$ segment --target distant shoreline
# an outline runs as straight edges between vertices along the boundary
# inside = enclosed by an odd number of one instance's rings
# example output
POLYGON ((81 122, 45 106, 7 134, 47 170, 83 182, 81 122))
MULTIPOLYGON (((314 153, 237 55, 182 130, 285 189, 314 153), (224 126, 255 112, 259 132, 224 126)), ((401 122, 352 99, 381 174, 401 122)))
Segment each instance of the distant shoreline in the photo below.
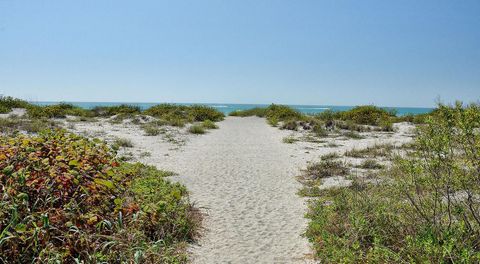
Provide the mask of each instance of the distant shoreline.
MULTIPOLYGON (((217 109, 225 114, 235 111, 249 109, 257 107, 265 107, 270 104, 238 104, 216 103, 171 103, 177 105, 206 105, 217 109)), ((305 114, 314 114, 323 112, 327 110, 338 111, 348 111, 356 106, 343 106, 321 105, 294 105, 286 104, 289 106, 305 114)), ((127 102, 70 102, 67 101, 63 102, 87 109, 91 109, 98 106, 113 106, 125 104, 138 106, 143 110, 155 105, 162 104, 160 103, 149 103, 127 102)), ((383 106, 381 107, 390 110, 395 110, 399 116, 411 114, 420 114, 427 113, 433 110, 435 108, 417 107, 395 107, 383 106)), ((63 103, 58 101, 33 101, 29 103, 40 105, 49 105, 63 103)))

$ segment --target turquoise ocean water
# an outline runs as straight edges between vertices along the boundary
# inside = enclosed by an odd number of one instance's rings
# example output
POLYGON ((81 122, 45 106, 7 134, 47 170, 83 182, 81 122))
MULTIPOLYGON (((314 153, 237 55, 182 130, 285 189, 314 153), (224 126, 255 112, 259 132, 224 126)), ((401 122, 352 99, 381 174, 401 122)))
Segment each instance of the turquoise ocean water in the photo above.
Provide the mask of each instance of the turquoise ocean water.
MULTIPOLYGON (((353 108, 355 106, 340 106, 318 105, 288 105, 291 107, 303 113, 312 114, 319 113, 327 110, 338 111, 345 111, 353 108)), ((98 106, 114 106, 124 104, 139 106, 143 110, 158 104, 159 103, 146 103, 124 102, 64 102, 77 106, 88 109, 98 106)), ((202 104, 213 107, 226 114, 238 110, 243 110, 258 107, 265 107, 269 104, 230 104, 212 103, 202 104)), ((396 111, 399 116, 410 114, 420 114, 429 112, 433 110, 433 108, 424 108, 402 107, 381 107, 390 110, 392 109, 396 111)), ((60 102, 31 102, 38 105, 46 105, 57 104, 60 102)), ((178 105, 193 105, 190 103, 178 103, 178 105)))

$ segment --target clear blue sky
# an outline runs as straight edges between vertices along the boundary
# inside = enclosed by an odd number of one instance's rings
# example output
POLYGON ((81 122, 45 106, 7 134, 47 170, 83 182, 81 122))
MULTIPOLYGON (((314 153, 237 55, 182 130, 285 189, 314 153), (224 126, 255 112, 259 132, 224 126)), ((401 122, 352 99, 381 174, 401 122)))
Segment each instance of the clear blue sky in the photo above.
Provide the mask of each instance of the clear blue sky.
POLYGON ((161 1, 79 0, 75 1, 55 0, 0 0, 0 93, 33 100, 92 101, 268 103, 354 105, 371 103, 384 106, 432 106, 438 97, 447 102, 457 99, 465 101, 478 101, 480 97, 480 0, 400 0, 394 1, 292 0, 185 1, 181 0, 161 1))

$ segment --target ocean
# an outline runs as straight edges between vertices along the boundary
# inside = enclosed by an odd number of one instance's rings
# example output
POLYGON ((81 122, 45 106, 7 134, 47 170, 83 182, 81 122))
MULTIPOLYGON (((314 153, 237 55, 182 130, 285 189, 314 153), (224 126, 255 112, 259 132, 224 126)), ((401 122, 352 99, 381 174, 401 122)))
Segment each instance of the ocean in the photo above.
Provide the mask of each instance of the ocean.
MULTIPOLYGON (((342 106, 320 105, 287 105, 305 114, 314 114, 323 112, 327 110, 338 111, 345 111, 351 109, 356 106, 342 106)), ((114 106, 124 104, 139 106, 143 110, 160 103, 146 103, 124 102, 63 102, 87 109, 91 109, 98 106, 114 106)), ((256 107, 267 107, 269 104, 231 104, 211 103, 201 104, 213 107, 226 114, 238 110, 250 109, 256 107)), ((397 115, 401 116, 411 114, 418 114, 427 113, 433 110, 433 108, 402 107, 381 107, 390 110, 396 110, 397 115)), ((32 102, 33 104, 40 105, 48 105, 57 104, 60 102, 32 102)), ((178 105, 194 105, 191 103, 175 103, 178 105)))

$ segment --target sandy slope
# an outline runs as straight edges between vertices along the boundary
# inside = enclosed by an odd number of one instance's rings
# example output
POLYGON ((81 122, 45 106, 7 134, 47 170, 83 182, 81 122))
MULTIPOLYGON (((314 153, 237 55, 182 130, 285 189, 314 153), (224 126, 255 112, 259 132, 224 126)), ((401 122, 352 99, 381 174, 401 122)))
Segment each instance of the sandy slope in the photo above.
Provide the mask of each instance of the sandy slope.
MULTIPOLYGON (((404 143, 410 140, 411 126, 407 124, 397 124, 397 133, 364 133, 365 139, 358 140, 341 137, 335 138, 326 138, 324 143, 298 142, 291 144, 281 143, 284 137, 290 135, 301 137, 302 133, 283 130, 269 126, 264 119, 253 117, 241 118, 227 117, 225 121, 219 123, 220 129, 211 131, 205 135, 193 136, 177 130, 177 137, 186 143, 179 146, 165 140, 162 136, 148 137, 136 126, 127 124, 113 125, 106 123, 79 123, 74 126, 77 132, 98 133, 107 139, 114 137, 128 138, 133 141, 135 147, 128 150, 138 157, 141 152, 150 152, 152 156, 139 158, 143 162, 154 165, 161 169, 171 170, 179 174, 175 179, 184 183, 191 192, 191 199, 206 213, 204 225, 205 229, 199 242, 190 249, 194 263, 311 263, 311 252, 307 240, 301 236, 305 229, 307 221, 304 217, 306 209, 305 200, 296 194, 301 185, 295 179, 310 160, 316 160, 323 154, 334 152, 341 154, 346 150, 384 143, 404 143)), ((348 184, 349 181, 341 177, 332 177, 325 180, 325 187, 348 184)))

